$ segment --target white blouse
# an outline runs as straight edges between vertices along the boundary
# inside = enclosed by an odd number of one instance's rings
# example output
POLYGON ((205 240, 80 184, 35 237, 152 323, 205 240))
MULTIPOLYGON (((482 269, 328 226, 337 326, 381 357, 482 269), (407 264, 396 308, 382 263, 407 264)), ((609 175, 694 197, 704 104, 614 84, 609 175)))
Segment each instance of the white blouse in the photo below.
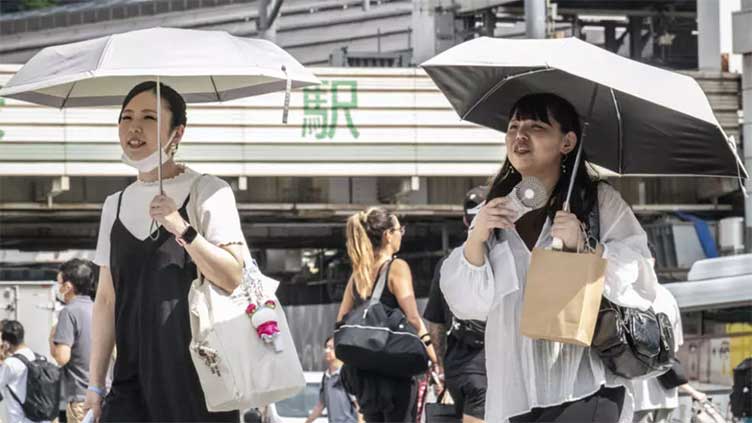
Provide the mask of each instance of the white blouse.
MULTIPOLYGON (((481 266, 474 266, 465 259, 463 246, 455 249, 441 267, 440 286, 453 313, 460 319, 486 320, 486 361, 488 381, 485 421, 495 423, 506 422, 511 417, 529 412, 532 408, 552 406, 587 397, 600 389, 601 385, 614 386, 629 385, 627 381, 607 372, 601 360, 588 348, 574 345, 528 338, 519 334, 521 311, 527 272, 530 263, 531 253, 515 229, 500 230, 500 236, 489 240, 485 263, 481 266)), ((604 296, 620 305, 647 309, 653 301, 657 283, 646 235, 629 207, 617 191, 603 182, 598 189, 600 221, 600 241, 604 246, 604 256, 608 261, 606 270, 604 296)), ((552 221, 547 218, 535 247, 549 246, 553 240, 550 233, 552 221)), ((631 422, 633 413, 633 401, 628 390, 620 421, 631 422)))
MULTIPOLYGON (((236 205, 234 194, 230 186, 220 178, 206 175, 198 184, 198 209, 204 236, 208 241, 216 245, 236 244, 245 242, 236 205)), ((149 235, 152 220, 149 214, 149 205, 158 191, 158 182, 148 182, 136 181, 124 189, 120 211, 120 221, 133 236, 140 240, 145 240, 149 235)), ((107 197, 103 206, 97 246, 94 262, 101 266, 110 266, 110 234, 117 215, 119 191, 107 197)), ((193 183, 201 174, 186 167, 184 172, 173 178, 163 180, 163 191, 176 202, 178 209, 182 206, 189 194, 193 183)), ((186 207, 196 207, 192 198, 186 207)))

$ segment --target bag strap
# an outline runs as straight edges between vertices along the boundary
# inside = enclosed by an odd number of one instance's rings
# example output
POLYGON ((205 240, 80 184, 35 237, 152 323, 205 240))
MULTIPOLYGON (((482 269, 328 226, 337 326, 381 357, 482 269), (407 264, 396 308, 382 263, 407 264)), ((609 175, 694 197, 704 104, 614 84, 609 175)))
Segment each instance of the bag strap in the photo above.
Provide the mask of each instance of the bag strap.
MULTIPOLYGON (((21 354, 16 353, 10 357, 15 358, 21 362, 27 369, 27 373, 31 365, 30 361, 24 356, 21 354)), ((21 402, 19 398, 16 394, 10 387, 11 386, 7 385, 6 386, 11 395, 20 406, 23 407, 23 402, 21 402)))
POLYGON ((379 303, 387 282, 390 269, 392 263, 395 257, 392 257, 385 263, 386 267, 385 271, 380 272, 376 285, 373 291, 372 296, 370 300, 370 305, 373 305, 379 303))
POLYGON ((25 367, 29 368, 31 366, 31 362, 26 357, 21 354, 16 353, 11 356, 12 357, 17 359, 23 363, 25 367))
POLYGON ((593 250, 595 249, 597 245, 600 241, 600 217, 599 208, 598 191, 598 187, 596 184, 596 194, 595 203, 590 212, 588 216, 588 228, 587 235, 588 237, 586 241, 593 250))
MULTIPOLYGON (((199 190, 198 188, 201 181, 208 174, 202 174, 195 179, 191 186, 189 193, 188 201, 191 203, 191 207, 186 208, 188 214, 189 222, 200 235, 204 236, 205 231, 201 222, 198 197, 199 195, 199 190)), ((197 265, 196 268, 198 277, 202 282, 204 279, 204 275, 202 275, 197 265)))

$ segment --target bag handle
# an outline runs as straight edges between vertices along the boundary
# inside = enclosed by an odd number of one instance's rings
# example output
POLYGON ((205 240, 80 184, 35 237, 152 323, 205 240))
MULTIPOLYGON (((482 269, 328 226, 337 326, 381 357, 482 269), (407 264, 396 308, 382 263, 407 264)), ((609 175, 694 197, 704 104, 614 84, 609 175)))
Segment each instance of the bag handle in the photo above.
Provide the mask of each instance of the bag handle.
MULTIPOLYGON (((205 232, 201 222, 198 197, 199 195, 199 185, 201 181, 208 174, 202 174, 193 181, 189 193, 189 207, 187 207, 189 222, 195 228, 197 232, 203 236, 205 232)), ((213 306, 210 298, 205 297, 203 302, 207 307, 197 307, 193 310, 198 318, 198 329, 199 333, 207 333, 214 324, 212 310, 213 306)), ((196 266, 197 276, 198 280, 202 283, 206 281, 205 277, 201 272, 197 264, 196 266)), ((198 295, 204 295, 203 293, 198 295)))
MULTIPOLYGON (((201 223, 198 196, 199 192, 198 188, 199 184, 203 177, 208 174, 202 174, 194 180, 194 181, 189 192, 189 202, 191 203, 191 207, 187 207, 189 222, 196 230, 200 234, 204 237, 204 229, 201 223)), ((204 282, 204 275, 202 275, 197 265, 196 267, 198 279, 204 282)))
POLYGON ((381 272, 380 273, 370 301, 371 306, 379 303, 387 282, 390 268, 393 261, 395 257, 391 257, 385 264, 386 266, 386 270, 381 272))

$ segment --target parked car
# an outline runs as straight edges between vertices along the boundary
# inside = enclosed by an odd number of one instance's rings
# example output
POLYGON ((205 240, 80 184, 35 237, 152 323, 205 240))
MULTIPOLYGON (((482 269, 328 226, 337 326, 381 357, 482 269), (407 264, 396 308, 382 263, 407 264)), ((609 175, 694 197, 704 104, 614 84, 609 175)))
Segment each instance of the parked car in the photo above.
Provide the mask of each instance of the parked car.
MULTIPOLYGON (((295 396, 267 406, 265 413, 259 413, 257 410, 249 410, 244 413, 243 420, 246 423, 254 423, 259 422, 260 416, 265 414, 266 419, 262 423, 303 423, 318 402, 323 372, 304 372, 306 384, 305 388, 295 396)), ((318 423, 328 423, 328 418, 324 409, 324 413, 313 422, 318 423)))

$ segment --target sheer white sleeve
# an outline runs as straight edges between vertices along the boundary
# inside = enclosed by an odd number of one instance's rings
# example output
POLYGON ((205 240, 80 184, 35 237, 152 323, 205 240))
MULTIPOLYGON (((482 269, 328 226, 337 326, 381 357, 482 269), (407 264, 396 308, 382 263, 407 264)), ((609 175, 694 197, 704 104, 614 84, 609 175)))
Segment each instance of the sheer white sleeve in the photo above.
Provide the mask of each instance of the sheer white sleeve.
POLYGON ((654 269, 654 260, 648 247, 647 236, 630 208, 617 191, 607 184, 600 184, 599 191, 601 242, 605 247, 604 256, 608 261, 605 278, 604 296, 610 300, 623 306, 640 308, 645 311, 654 301, 656 294, 657 278, 654 269))

